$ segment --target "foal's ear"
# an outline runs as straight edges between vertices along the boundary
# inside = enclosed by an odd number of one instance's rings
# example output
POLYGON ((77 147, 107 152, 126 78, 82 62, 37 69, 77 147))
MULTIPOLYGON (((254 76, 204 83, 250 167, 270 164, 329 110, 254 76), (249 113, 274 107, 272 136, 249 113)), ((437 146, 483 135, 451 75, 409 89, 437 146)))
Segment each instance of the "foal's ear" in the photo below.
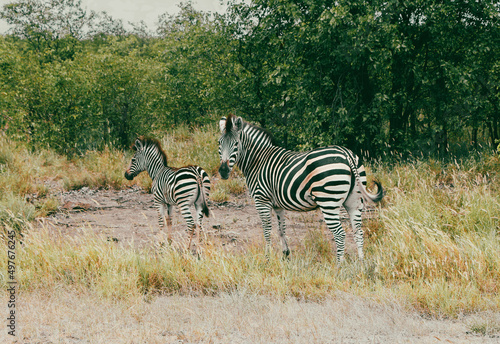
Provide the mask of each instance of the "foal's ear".
POLYGON ((140 150, 141 148, 142 150, 143 145, 141 140, 140 139, 136 139, 134 146, 133 144, 133 149, 136 151, 140 150))
POLYGON ((222 117, 219 123, 219 125, 221 133, 225 133, 224 132, 226 125, 226 117, 222 117))

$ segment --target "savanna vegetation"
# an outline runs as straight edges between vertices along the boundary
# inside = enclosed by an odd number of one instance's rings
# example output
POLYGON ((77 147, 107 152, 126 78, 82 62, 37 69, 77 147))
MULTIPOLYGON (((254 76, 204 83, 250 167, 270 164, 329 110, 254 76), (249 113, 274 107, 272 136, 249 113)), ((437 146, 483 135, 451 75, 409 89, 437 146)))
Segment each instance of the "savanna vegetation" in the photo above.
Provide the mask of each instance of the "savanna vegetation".
MULTIPOLYGON (((233 2, 224 16, 195 11, 190 3, 184 3, 178 16, 162 15, 154 32, 139 22, 127 31, 122 22, 102 13, 83 10, 78 0, 14 1, 3 8, 0 15, 13 25, 11 33, 0 36, 0 221, 4 231, 17 231, 17 278, 23 293, 66 288, 118 301, 137 295, 217 295, 241 292, 283 299, 322 301, 341 291, 382 302, 395 299, 425 315, 452 317, 481 311, 500 312, 500 157, 494 148, 499 140, 500 63, 500 8, 498 2, 452 1, 254 1, 242 4, 233 2), (200 259, 182 251, 159 247, 138 250, 114 244, 96 236, 63 237, 53 228, 33 229, 32 220, 58 211, 57 191, 83 188, 127 188, 133 185, 122 177, 131 153, 126 149, 138 133, 159 137, 172 165, 198 164, 214 177, 218 173, 217 120, 228 113, 235 113, 268 129, 284 147, 300 150, 327 144, 343 144, 366 157, 370 178, 380 180, 387 193, 375 217, 366 221, 366 262, 350 259, 340 267, 335 261, 329 236, 318 228, 286 262, 277 255, 266 256, 261 246, 242 253, 229 253, 208 243, 200 259)), ((211 202, 225 201, 245 190, 240 179, 214 183, 211 202)), ((474 325, 471 331, 492 336, 500 331, 500 322, 490 321, 474 325)), ((7 250, 0 250, 0 271, 7 271, 7 250)), ((151 181, 144 175, 133 182, 147 189, 151 181)), ((1 273, 0 283, 5 291, 6 275, 1 273)))
POLYGON ((9 33, 0 37, 0 126, 10 136, 30 143, 31 147, 51 148, 65 154, 78 154, 112 145, 119 148, 127 147, 136 133, 147 133, 152 129, 166 131, 182 123, 197 125, 211 122, 213 114, 223 115, 231 112, 258 123, 272 132, 280 143, 290 149, 303 149, 330 144, 344 144, 356 151, 376 158, 394 151, 404 156, 446 156, 449 150, 461 154, 484 145, 494 145, 499 137, 500 65, 500 7, 496 1, 333 1, 329 0, 285 1, 256 0, 248 3, 230 3, 226 14, 218 15, 196 11, 190 2, 182 4, 178 15, 161 15, 154 30, 139 22, 127 30, 121 20, 83 9, 80 0, 19 0, 4 6, 0 15, 13 27, 9 33))
MULTIPOLYGON (((83 156, 69 159, 50 150, 31 152, 25 144, 15 143, 4 136, 1 140, 2 171, 0 181, 2 193, 2 222, 5 229, 18 231, 17 264, 17 277, 24 292, 64 287, 96 293, 100 296, 119 300, 142 294, 152 297, 163 294, 200 295, 216 295, 241 291, 283 299, 291 297, 301 300, 321 301, 340 291, 381 301, 397 299, 427 315, 452 317, 480 311, 498 311, 500 307, 499 287, 500 249, 499 231, 500 225, 499 183, 500 157, 495 154, 484 154, 448 163, 432 160, 393 164, 375 162, 370 165, 370 176, 381 181, 387 190, 386 196, 375 217, 365 221, 366 237, 366 262, 360 262, 354 256, 341 266, 337 265, 330 235, 320 227, 309 235, 288 261, 283 261, 280 254, 266 256, 264 249, 258 245, 243 253, 235 253, 207 243, 200 259, 186 251, 156 246, 140 250, 115 244, 95 235, 65 237, 52 227, 34 230, 30 222, 36 216, 45 216, 58 209, 58 200, 54 192, 87 186, 97 188, 128 188, 131 184, 122 175, 131 154, 114 148, 102 152, 90 151, 83 156)), ((210 124, 194 131, 184 127, 165 137, 162 142, 173 167, 196 161, 203 161, 209 173, 216 173, 218 161, 216 125, 210 124)), ((216 183, 214 202, 218 202, 221 193, 228 199, 241 192, 242 184, 228 185, 216 183)), ((0 254, 0 268, 5 272, 8 252, 4 249, 0 254)), ((135 182, 146 189, 150 186, 150 180, 144 176, 135 182)), ((488 333, 496 333, 499 323, 488 324, 488 333)))

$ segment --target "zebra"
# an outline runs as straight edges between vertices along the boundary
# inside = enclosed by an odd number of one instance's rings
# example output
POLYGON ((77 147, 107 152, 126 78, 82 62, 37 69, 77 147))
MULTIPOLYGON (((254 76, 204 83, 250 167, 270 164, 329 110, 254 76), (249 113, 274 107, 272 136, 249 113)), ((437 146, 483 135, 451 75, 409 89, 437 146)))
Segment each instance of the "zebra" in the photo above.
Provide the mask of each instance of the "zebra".
POLYGON ((167 225, 169 242, 171 242, 172 223, 171 218, 172 205, 178 206, 187 224, 187 230, 190 234, 189 248, 196 227, 191 212, 191 207, 193 203, 197 214, 196 221, 201 232, 202 229, 202 220, 203 216, 208 217, 210 212, 207 205, 207 201, 210 190, 210 181, 207 173, 200 166, 187 166, 179 168, 169 167, 167 163, 167 155, 162 149, 158 140, 141 136, 137 138, 131 147, 135 152, 130 164, 125 173, 125 179, 131 180, 143 171, 146 171, 152 179, 152 192, 154 196, 154 204, 158 211, 158 221, 160 229, 167 225))
POLYGON ((220 168, 219 173, 222 179, 228 179, 231 171, 236 164, 245 176, 249 192, 253 199, 262 223, 267 250, 271 248, 270 233, 272 228, 271 213, 273 208, 278 220, 279 233, 285 258, 291 253, 286 238, 285 211, 308 211, 320 208, 327 226, 333 234, 337 249, 336 255, 339 262, 344 260, 345 240, 345 233, 340 220, 340 206, 344 206, 349 215, 360 260, 364 259, 363 246, 363 231, 361 227, 361 216, 363 208, 363 198, 375 203, 383 199, 383 188, 379 182, 374 182, 377 186, 377 194, 370 194, 366 189, 366 172, 358 157, 349 149, 339 146, 322 147, 306 152, 295 152, 275 145, 270 134, 265 130, 231 114, 227 118, 223 116, 219 123, 221 134, 219 141, 220 168))

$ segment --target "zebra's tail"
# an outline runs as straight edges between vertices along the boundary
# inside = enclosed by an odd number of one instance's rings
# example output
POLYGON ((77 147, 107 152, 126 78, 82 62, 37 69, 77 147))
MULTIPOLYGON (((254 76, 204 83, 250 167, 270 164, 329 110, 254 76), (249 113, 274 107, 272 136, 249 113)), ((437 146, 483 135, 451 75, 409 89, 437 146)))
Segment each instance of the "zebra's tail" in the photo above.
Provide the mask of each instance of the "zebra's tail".
POLYGON ((209 196, 205 194, 205 189, 203 179, 203 174, 206 174, 205 171, 200 168, 197 174, 198 193, 198 197, 201 197, 202 201, 202 213, 206 216, 204 217, 209 217, 210 213, 209 209, 207 205, 207 196, 209 196))
POLYGON ((377 192, 376 194, 372 194, 368 192, 359 179, 360 178, 357 178, 358 182, 359 187, 360 185, 361 192, 364 198, 374 203, 377 203, 383 199, 384 193, 381 183, 377 181, 374 181, 374 183, 377 187, 377 192))
POLYGON ((384 191, 382 186, 380 182, 374 180, 374 183, 377 187, 377 194, 372 194, 367 191, 366 187, 362 184, 357 165, 355 162, 355 157, 353 152, 343 147, 343 149, 347 157, 348 162, 351 169, 354 174, 362 195, 365 199, 374 203, 381 201, 384 196, 384 191))
MULTIPOLYGON (((202 213, 206 216, 204 217, 208 217, 210 216, 210 212, 205 199, 205 196, 201 196, 204 198, 202 206, 202 213)), ((204 194, 203 192, 202 190, 202 194, 204 194)))

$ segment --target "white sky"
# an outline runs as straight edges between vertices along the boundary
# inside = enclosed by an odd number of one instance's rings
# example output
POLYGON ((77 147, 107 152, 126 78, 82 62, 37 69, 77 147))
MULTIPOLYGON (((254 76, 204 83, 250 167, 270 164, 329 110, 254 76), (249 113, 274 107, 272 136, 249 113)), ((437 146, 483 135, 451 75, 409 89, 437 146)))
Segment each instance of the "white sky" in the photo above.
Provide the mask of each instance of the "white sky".
MULTIPOLYGON (((97 12, 106 11, 113 19, 122 19, 125 25, 129 22, 139 22, 142 20, 147 24, 150 29, 156 28, 157 18, 164 13, 174 14, 179 11, 178 3, 188 1, 176 0, 82 0, 81 4, 83 8, 89 11, 93 10, 97 12)), ((195 9, 215 13, 213 12, 225 13, 227 1, 219 0, 194 0, 193 5, 195 9)), ((0 34, 6 33, 8 26, 5 20, 0 19, 0 34)), ((16 0, 0 0, 0 8, 5 5, 16 0)))

